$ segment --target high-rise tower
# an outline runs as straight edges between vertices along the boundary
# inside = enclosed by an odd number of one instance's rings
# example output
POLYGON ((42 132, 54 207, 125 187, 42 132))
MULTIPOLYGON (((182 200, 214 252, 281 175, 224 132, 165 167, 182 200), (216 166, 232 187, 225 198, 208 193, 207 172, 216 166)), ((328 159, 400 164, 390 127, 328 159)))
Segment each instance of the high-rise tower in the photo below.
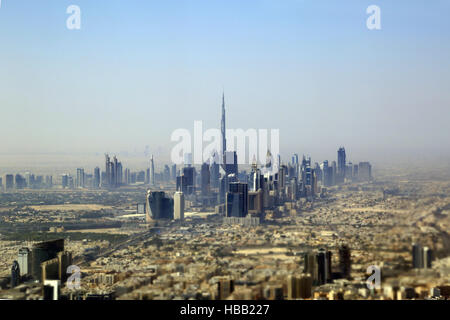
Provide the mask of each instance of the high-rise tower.
POLYGON ((345 149, 344 147, 340 147, 338 151, 338 162, 337 173, 339 177, 341 183, 344 182, 346 167, 346 154, 345 149))
POLYGON ((150 185, 155 185, 155 178, 154 159, 152 154, 150 162, 150 178, 149 176, 150 182, 149 180, 150 185))
MULTIPOLYGON (((222 101, 222 108, 221 127, 221 134, 222 138, 221 147, 221 154, 223 158, 227 149, 226 148, 226 131, 225 112, 225 103, 224 94, 223 92, 222 101)), ((224 164, 225 161, 221 162, 224 164)))

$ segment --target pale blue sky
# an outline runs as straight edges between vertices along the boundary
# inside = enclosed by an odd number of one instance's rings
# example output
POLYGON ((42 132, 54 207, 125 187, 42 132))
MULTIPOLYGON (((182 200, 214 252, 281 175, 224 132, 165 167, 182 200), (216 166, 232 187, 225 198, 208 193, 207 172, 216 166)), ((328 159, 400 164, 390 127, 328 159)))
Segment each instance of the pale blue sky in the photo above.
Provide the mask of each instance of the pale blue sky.
POLYGON ((58 0, 48 1, 3 0, 0 10, 0 80, 1 134, 0 153, 95 153, 142 150, 149 144, 150 150, 171 151, 170 133, 177 128, 192 129, 194 120, 203 120, 206 128, 219 126, 222 87, 226 93, 228 125, 233 128, 279 128, 282 153, 311 153, 319 162, 325 158, 335 158, 338 146, 345 145, 361 161, 379 152, 384 157, 394 150, 422 153, 450 150, 450 0, 343 1, 330 0, 170 1, 58 0), (366 9, 371 3, 381 6, 382 31, 369 31, 366 27, 366 9), (71 3, 81 7, 81 30, 71 31, 66 28, 66 9, 71 3))

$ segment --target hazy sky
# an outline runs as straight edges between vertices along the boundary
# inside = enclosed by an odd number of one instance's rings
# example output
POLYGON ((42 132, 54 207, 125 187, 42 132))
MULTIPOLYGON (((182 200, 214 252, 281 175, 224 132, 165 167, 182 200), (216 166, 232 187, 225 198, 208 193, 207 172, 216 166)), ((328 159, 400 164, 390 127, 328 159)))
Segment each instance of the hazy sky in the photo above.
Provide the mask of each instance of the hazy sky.
POLYGON ((225 92, 227 105, 227 123, 230 128, 280 128, 281 154, 295 152, 321 157, 336 158, 336 150, 341 144, 353 153, 353 160, 369 160, 376 152, 383 158, 403 152, 422 154, 428 152, 450 154, 450 0, 345 1, 293 0, 215 1, 61 0, 56 1, 2 0, 0 11, 0 83, 1 133, 0 154, 67 153, 142 152, 147 144, 152 152, 168 153, 175 143, 170 142, 170 135, 177 128, 192 129, 194 120, 204 120, 204 128, 219 127, 222 88, 225 92), (372 3, 381 7, 381 31, 366 29, 366 8, 372 3), (72 3, 81 7, 81 30, 66 29, 67 7, 72 3))

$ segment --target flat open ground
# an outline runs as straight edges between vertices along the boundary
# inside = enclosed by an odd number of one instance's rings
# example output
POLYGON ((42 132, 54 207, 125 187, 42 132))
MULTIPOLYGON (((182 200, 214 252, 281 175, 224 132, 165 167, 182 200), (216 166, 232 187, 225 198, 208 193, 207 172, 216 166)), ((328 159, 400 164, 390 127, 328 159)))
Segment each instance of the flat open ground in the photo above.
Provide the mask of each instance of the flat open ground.
POLYGON ((40 205, 28 206, 34 210, 41 211, 92 211, 104 209, 109 209, 113 208, 111 206, 107 206, 96 204, 64 204, 60 205, 40 205))

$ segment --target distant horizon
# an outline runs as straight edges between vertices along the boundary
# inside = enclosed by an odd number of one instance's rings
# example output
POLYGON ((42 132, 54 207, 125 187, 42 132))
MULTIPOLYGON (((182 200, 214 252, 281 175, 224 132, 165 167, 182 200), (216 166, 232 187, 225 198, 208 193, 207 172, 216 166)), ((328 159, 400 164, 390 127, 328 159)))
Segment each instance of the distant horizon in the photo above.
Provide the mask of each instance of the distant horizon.
POLYGON ((409 162, 435 158, 444 161, 450 157, 450 89, 450 22, 445 15, 450 9, 449 2, 397 1, 378 0, 377 4, 381 9, 382 30, 369 30, 366 26, 368 1, 266 1, 188 1, 139 2, 77 0, 77 4, 81 9, 81 30, 69 30, 66 26, 68 1, 53 2, 3 1, 0 11, 0 37, 4 46, 0 56, 0 104, 4 121, 0 127, 0 168, 10 161, 32 163, 28 156, 45 154, 83 156, 110 154, 143 152, 146 146, 164 162, 169 162, 170 149, 176 144, 170 141, 171 133, 180 128, 192 129, 194 121, 202 120, 205 128, 219 128, 221 100, 224 90, 227 109, 227 128, 280 129, 280 149, 283 159, 289 159, 292 153, 309 154, 318 162, 334 159, 337 148, 344 145, 353 161, 382 161, 409 162))
MULTIPOLYGON (((104 170, 104 153, 67 153, 37 153, 10 154, 0 153, 0 176, 9 173, 21 173, 35 170, 48 173, 55 172, 73 173, 78 168, 83 168, 88 171, 92 170, 97 166, 104 170)), ((355 157, 351 149, 346 148, 347 154, 347 160, 356 164, 360 162, 370 162, 376 171, 389 168, 414 167, 426 169, 428 167, 450 168, 450 156, 436 155, 424 153, 418 156, 417 154, 412 158, 406 154, 402 153, 400 157, 383 157, 381 154, 378 158, 362 157, 355 157)), ((111 156, 116 155, 126 168, 133 170, 143 170, 149 167, 150 156, 146 157, 143 155, 130 155, 126 156, 120 153, 109 152, 111 156)), ((311 156, 312 163, 318 162, 319 164, 326 160, 330 162, 337 161, 337 147, 334 154, 327 157, 321 157, 317 156, 313 153, 305 153, 297 152, 301 160, 302 155, 311 156)), ((164 157, 157 157, 155 152, 155 167, 158 171, 162 171, 164 165, 171 165, 170 158, 168 154, 164 157)), ((285 156, 281 155, 282 163, 286 164, 291 162, 292 153, 285 156)), ((238 167, 249 169, 250 165, 241 165, 238 167)))

